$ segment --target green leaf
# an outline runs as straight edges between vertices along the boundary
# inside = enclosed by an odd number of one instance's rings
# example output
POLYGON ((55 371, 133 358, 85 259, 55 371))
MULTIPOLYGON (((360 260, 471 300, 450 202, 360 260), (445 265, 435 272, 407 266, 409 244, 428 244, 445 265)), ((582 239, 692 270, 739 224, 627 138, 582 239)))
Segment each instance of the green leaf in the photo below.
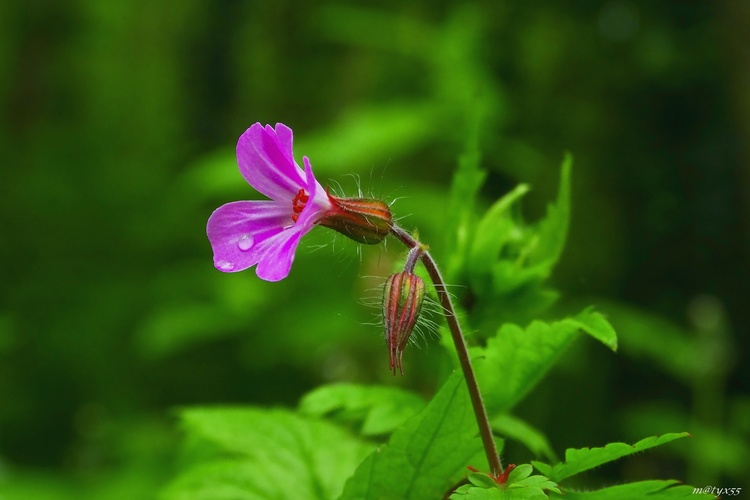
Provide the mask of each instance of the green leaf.
MULTIPOLYGON (((467 265, 469 273, 474 279, 472 285, 481 292, 488 293, 486 289, 490 284, 482 280, 489 278, 486 272, 489 266, 496 262, 501 257, 501 251, 506 244, 519 241, 523 238, 524 232, 511 213, 511 209, 530 189, 528 185, 521 184, 495 202, 485 214, 478 224, 475 232, 467 265)), ((509 269, 516 269, 518 262, 514 260, 505 262, 509 269)))
POLYGON ((521 464, 512 470, 508 477, 507 484, 509 489, 527 488, 531 491, 547 489, 552 491, 559 492, 557 484, 549 480, 547 477, 539 475, 531 475, 533 468, 531 464, 521 464))
POLYGON ((491 489, 500 487, 496 481, 491 477, 485 473, 475 472, 471 472, 467 477, 470 483, 478 487, 491 489))
POLYGON ((483 276, 489 268, 496 293, 507 293, 534 282, 539 282, 547 278, 562 254, 566 240, 570 216, 570 180, 572 165, 572 157, 567 153, 563 162, 559 190, 556 203, 548 205, 547 216, 535 225, 525 225, 520 216, 520 209, 512 210, 523 195, 530 189, 522 184, 501 199, 488 211, 477 229, 470 263, 473 277, 483 276))
POLYGON ((474 499, 544 499, 548 498, 544 490, 560 492, 557 484, 551 481, 546 477, 538 475, 531 475, 533 469, 530 464, 522 464, 513 469, 508 477, 507 483, 502 487, 497 485, 494 480, 485 474, 475 473, 468 475, 471 484, 460 486, 450 498, 456 500, 468 497, 474 499))
POLYGON ((577 336, 577 327, 569 322, 563 321, 549 324, 541 321, 533 321, 525 330, 514 324, 503 325, 497 335, 489 339, 486 348, 472 349, 472 357, 476 359, 474 367, 483 392, 484 401, 490 413, 507 412, 525 396, 537 384, 566 348, 577 336))
POLYGON ((532 489, 536 488, 560 493, 560 490, 557 484, 546 477, 542 475, 532 475, 508 485, 511 488, 528 488, 532 489))
POLYGON ((224 453, 214 461, 188 470, 165 490, 166 498, 193 498, 185 496, 195 487, 206 493, 204 498, 334 498, 341 493, 345 480, 372 448, 336 426, 319 420, 302 418, 288 411, 279 409, 267 410, 251 408, 198 408, 185 410, 180 417, 191 439, 212 444, 224 453), (241 491, 245 493, 226 496, 222 491, 241 491))
POLYGON ((520 200, 529 190, 528 186, 522 184, 496 202, 484 215, 471 237, 469 256, 464 267, 473 292, 475 301, 473 314, 481 331, 492 331, 503 322, 525 323, 537 317, 557 299, 558 294, 545 285, 545 281, 550 275, 562 253, 567 235, 570 216, 570 184, 572 161, 570 155, 566 155, 561 168, 560 186, 556 202, 549 205, 546 217, 534 225, 525 223, 521 215, 520 200))
POLYGON ((529 464, 521 464, 514 468, 509 475, 507 482, 509 485, 521 480, 525 479, 529 477, 533 471, 533 467, 529 464))
POLYGON ((199 465, 189 470, 170 483, 159 495, 159 500, 215 500, 219 499, 246 500, 261 500, 284 494, 276 485, 280 478, 265 472, 254 460, 240 459, 232 460, 219 460, 199 465))
POLYGON ((465 484, 456 489, 449 498, 452 500, 461 500, 466 498, 470 498, 476 500, 494 500, 503 498, 504 492, 501 492, 498 488, 497 490, 472 486, 471 484, 465 484))
POLYGON ((512 488, 504 489, 495 488, 493 489, 487 489, 468 485, 464 485, 458 489, 450 497, 451 500, 461 500, 465 499, 478 500, 547 500, 548 497, 541 488, 533 487, 512 488))
POLYGON ((570 154, 566 153, 563 162, 559 189, 556 203, 548 206, 547 215, 537 226, 538 244, 529 255, 529 264, 533 266, 540 266, 546 274, 550 272, 559 259, 564 248, 567 235, 570 217, 571 172, 573 160, 570 154))
POLYGON ((569 500, 629 500, 645 498, 649 500, 685 498, 715 498, 715 495, 708 495, 700 492, 701 488, 693 488, 692 486, 682 485, 677 480, 648 480, 644 481, 631 483, 585 492, 566 491, 562 494, 551 494, 550 498, 569 500))
POLYGON ((614 329, 607 319, 601 313, 595 312, 591 306, 572 318, 568 319, 576 324, 578 328, 584 331, 594 338, 598 340, 608 347, 613 351, 617 351, 617 335, 614 329))
POLYGON ((658 446, 690 435, 684 432, 682 433, 672 433, 645 438, 632 445, 618 442, 608 444, 604 447, 594 448, 570 449, 566 450, 565 462, 557 464, 550 468, 547 464, 532 462, 536 468, 555 482, 559 482, 567 478, 623 457, 658 446))
MULTIPOLYGON (((482 446, 463 377, 459 372, 454 372, 426 408, 411 419, 402 427, 393 433, 389 442, 372 453, 360 466, 346 484, 342 499, 413 499, 440 498, 465 472, 470 460, 481 451, 482 446)), ((487 464, 474 465, 479 468, 487 464)))
POLYGON ((473 357, 477 359, 475 369, 482 388, 488 410, 500 413, 508 411, 524 397, 540 380, 577 336, 579 330, 583 330, 610 347, 617 342, 614 331, 600 314, 588 309, 576 316, 551 323, 532 321, 525 329, 513 324, 506 324, 501 327, 497 335, 489 339, 485 348, 472 349, 473 357))
POLYGON ((523 421, 509 414, 503 413, 492 417, 490 422, 493 430, 506 438, 515 440, 520 442, 524 445, 537 456, 543 456, 550 460, 556 461, 556 456, 547 439, 542 432, 523 421))
POLYGON ((376 435, 389 433, 402 425, 410 418, 425 407, 426 403, 419 395, 394 387, 372 386, 365 386, 352 384, 337 384, 317 388, 302 398, 299 409, 301 413, 320 417, 335 412, 338 419, 349 421, 362 421, 361 433, 366 436, 376 435))

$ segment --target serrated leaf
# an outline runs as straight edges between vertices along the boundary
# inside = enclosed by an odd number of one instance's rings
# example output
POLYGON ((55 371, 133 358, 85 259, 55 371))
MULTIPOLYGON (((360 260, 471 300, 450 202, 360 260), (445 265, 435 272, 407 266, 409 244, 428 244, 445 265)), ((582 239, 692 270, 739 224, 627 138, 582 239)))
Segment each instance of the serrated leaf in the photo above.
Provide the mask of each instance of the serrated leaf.
POLYGON ((546 499, 545 490, 556 492, 560 492, 557 484, 551 481, 546 477, 538 475, 530 475, 533 470, 531 464, 521 464, 513 469, 508 477, 507 482, 504 486, 500 486, 489 476, 482 474, 473 474, 469 475, 470 484, 459 487, 450 498, 455 500, 467 497, 477 499, 546 499))
POLYGON ((560 490, 557 484, 550 480, 546 477, 541 475, 533 475, 518 482, 511 486, 515 487, 520 487, 539 488, 543 490, 546 490, 555 492, 560 493, 560 490))
POLYGON ((547 216, 535 224, 527 224, 522 219, 519 200, 528 190, 527 186, 521 185, 496 202, 484 216, 472 237, 470 253, 465 268, 475 299, 473 314, 481 331, 492 331, 503 322, 525 323, 535 318, 557 300, 558 294, 547 286, 546 282, 562 253, 567 235, 570 216, 570 183, 572 159, 568 154, 562 164, 559 190, 556 201, 548 206, 547 216))
MULTIPOLYGON (((524 226, 521 221, 506 217, 499 219, 497 228, 502 229, 503 242, 509 241, 508 235, 515 239, 514 251, 508 252, 509 256, 492 264, 484 253, 479 254, 483 259, 474 263, 486 267, 491 265, 493 281, 496 290, 505 293, 526 284, 542 280, 548 277, 561 256, 566 241, 570 217, 570 181, 572 165, 572 157, 566 153, 561 169, 560 185, 556 202, 548 206, 546 217, 533 226, 524 226), (510 222, 514 226, 511 232, 499 224, 506 225, 510 222)), ((527 189, 522 184, 511 194, 508 207, 503 207, 502 202, 494 208, 499 212, 494 216, 499 218, 501 209, 506 208, 501 212, 508 214, 508 209, 527 189)), ((492 219, 488 219, 488 228, 492 219)), ((477 239, 484 236, 477 234, 477 239)))
POLYGON ((550 482, 547 478, 540 476, 531 476, 514 485, 504 488, 495 487, 491 488, 487 488, 470 485, 464 485, 457 489, 450 497, 451 500, 473 499, 474 500, 545 500, 549 497, 545 494, 544 489, 551 487, 556 489, 555 483, 550 482))
POLYGON ((318 388, 304 396, 300 403, 299 409, 301 413, 313 416, 323 416, 334 412, 338 412, 336 416, 342 420, 351 421, 362 421, 361 433, 366 436, 384 434, 391 432, 402 425, 410 418, 426 406, 426 402, 418 395, 396 387, 372 386, 366 386, 353 384, 336 384, 318 388))
MULTIPOLYGON (((194 440, 211 443, 224 452, 218 465, 202 465, 185 473, 167 490, 176 495, 180 485, 200 484, 209 492, 212 478, 216 479, 216 488, 221 489, 221 477, 234 477, 230 487, 239 488, 248 481, 247 471, 252 469, 252 477, 261 476, 269 480, 267 485, 271 492, 263 498, 335 498, 342 491, 344 482, 373 447, 364 443, 343 430, 327 422, 303 418, 286 410, 276 409, 268 410, 252 408, 197 408, 183 411, 181 417, 189 436, 194 440), (237 468, 232 472, 232 462, 237 468)), ((255 489, 247 489, 248 495, 254 495, 255 489)), ((265 480, 256 479, 259 484, 266 484, 265 480)))
POLYGON ((536 462, 532 462, 535 466, 552 480, 558 483, 567 478, 623 457, 658 446, 690 435, 684 432, 682 433, 672 433, 645 438, 632 445, 619 442, 607 444, 603 447, 593 448, 571 449, 566 450, 565 462, 553 466, 551 470, 536 462))
POLYGON ((473 357, 477 359, 475 367, 485 398, 485 404, 491 412, 507 412, 527 394, 542 378, 577 335, 580 329, 611 346, 614 331, 605 327, 606 320, 592 311, 586 310, 577 316, 550 323, 539 321, 532 321, 525 329, 513 324, 506 324, 501 327, 497 335, 489 339, 485 348, 477 348, 472 350, 473 357))
MULTIPOLYGON (((557 484, 545 476, 541 475, 531 475, 513 483, 508 485, 510 487, 517 488, 521 487, 536 488, 560 493, 560 490, 557 484)), ((532 468, 530 464, 528 468, 532 468)))
POLYGON ((609 487, 593 491, 584 492, 566 491, 562 494, 551 494, 550 498, 569 500, 631 500, 644 498, 650 500, 685 498, 715 498, 715 496, 695 492, 693 486, 681 485, 677 480, 648 480, 609 487))
POLYGON ((503 325, 497 335, 488 340, 486 348, 471 350, 476 361, 474 367, 482 389, 485 404, 490 413, 507 412, 533 388, 577 335, 576 326, 566 322, 547 323, 535 320, 525 330, 514 324, 503 325))
MULTIPOLYGON (((412 499, 441 498, 458 476, 464 474, 469 461, 480 451, 482 447, 463 376, 455 371, 424 410, 417 414, 402 427, 394 432, 389 442, 372 453, 360 466, 346 484, 342 499, 412 499)), ((481 468, 485 464, 474 465, 481 468)))

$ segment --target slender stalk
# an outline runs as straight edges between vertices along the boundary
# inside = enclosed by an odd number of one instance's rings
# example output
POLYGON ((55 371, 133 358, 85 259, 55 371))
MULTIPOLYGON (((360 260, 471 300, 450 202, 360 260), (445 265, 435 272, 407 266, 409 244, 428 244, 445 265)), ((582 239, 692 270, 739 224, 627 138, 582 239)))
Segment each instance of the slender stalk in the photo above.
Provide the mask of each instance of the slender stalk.
POLYGON ((488 462, 493 476, 497 476, 503 473, 503 468, 494 441, 489 421, 469 355, 468 348, 459 323, 449 294, 444 281, 435 261, 424 246, 407 232, 393 223, 391 233, 410 249, 421 248, 421 259, 434 285, 450 330, 467 386, 488 462))

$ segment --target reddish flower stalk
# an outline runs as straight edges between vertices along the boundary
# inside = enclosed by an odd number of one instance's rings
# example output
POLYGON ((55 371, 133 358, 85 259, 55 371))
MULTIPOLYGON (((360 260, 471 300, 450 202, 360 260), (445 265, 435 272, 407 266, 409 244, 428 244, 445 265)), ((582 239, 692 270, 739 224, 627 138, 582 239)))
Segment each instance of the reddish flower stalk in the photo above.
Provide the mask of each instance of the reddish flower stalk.
POLYGON ((489 421, 469 355, 468 348, 459 323, 451 299, 436 263, 427 250, 425 246, 396 224, 392 224, 390 232, 410 249, 420 248, 420 258, 426 269, 434 285, 450 330, 467 386, 490 470, 493 476, 500 477, 504 471, 497 450, 489 421))

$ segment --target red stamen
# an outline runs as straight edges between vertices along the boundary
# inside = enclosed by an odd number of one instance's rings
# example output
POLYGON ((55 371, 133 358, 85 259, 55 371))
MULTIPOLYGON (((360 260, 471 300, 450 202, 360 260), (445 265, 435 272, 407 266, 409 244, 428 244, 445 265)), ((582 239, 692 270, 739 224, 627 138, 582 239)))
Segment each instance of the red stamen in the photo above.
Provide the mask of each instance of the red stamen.
POLYGON ((305 191, 304 189, 300 189, 292 201, 292 210, 293 212, 291 217, 294 223, 298 220, 299 215, 303 210, 305 206, 309 199, 309 195, 305 191))

